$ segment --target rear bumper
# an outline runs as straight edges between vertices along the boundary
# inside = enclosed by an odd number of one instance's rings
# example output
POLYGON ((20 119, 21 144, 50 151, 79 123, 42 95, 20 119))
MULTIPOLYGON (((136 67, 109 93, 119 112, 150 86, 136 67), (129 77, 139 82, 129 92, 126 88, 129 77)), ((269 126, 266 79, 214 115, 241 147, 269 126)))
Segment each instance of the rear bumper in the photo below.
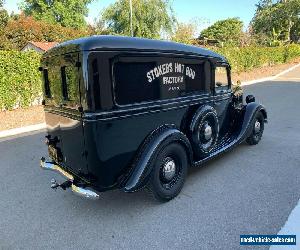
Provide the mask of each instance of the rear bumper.
POLYGON ((70 174, 64 170, 58 165, 51 162, 46 162, 45 158, 41 158, 40 165, 40 166, 43 170, 47 170, 54 171, 60 174, 68 180, 72 181, 73 183, 74 179, 74 176, 70 174))
POLYGON ((87 189, 83 187, 78 186, 74 184, 74 176, 66 171, 60 166, 52 162, 48 162, 44 159, 46 158, 41 158, 40 165, 40 167, 44 170, 48 170, 56 172, 63 176, 65 178, 72 183, 71 185, 71 189, 73 193, 79 196, 86 198, 95 200, 99 199, 99 194, 94 191, 87 189))

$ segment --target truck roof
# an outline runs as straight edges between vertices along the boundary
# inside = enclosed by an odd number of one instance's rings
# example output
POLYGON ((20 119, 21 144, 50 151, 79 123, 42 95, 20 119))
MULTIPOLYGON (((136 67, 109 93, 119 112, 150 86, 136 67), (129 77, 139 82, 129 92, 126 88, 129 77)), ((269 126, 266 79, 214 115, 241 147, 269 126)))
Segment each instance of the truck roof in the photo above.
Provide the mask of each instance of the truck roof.
POLYGON ((204 56, 218 58, 222 61, 226 61, 226 59, 221 55, 210 50, 203 48, 169 41, 157 40, 143 38, 120 36, 101 35, 95 36, 81 38, 61 43, 57 45, 45 53, 44 56, 49 56, 55 54, 63 54, 67 52, 83 51, 106 50, 127 50, 148 51, 171 52, 176 53, 180 52, 186 54, 190 54, 204 56))

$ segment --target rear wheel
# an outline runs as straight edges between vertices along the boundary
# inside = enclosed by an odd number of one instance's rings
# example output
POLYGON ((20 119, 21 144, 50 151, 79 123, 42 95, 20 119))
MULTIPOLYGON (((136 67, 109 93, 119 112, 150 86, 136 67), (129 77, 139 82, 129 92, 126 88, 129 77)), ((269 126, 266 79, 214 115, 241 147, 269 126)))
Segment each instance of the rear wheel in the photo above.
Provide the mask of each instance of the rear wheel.
POLYGON ((152 171, 148 185, 148 187, 151 191, 155 198, 160 201, 168 201, 172 199, 178 195, 182 188, 186 177, 188 164, 188 160, 186 152, 184 148, 181 144, 177 143, 170 143, 161 150, 156 157, 153 162, 152 171))
POLYGON ((254 145, 258 144, 262 137, 264 129, 264 117, 262 113, 260 112, 258 113, 257 113, 255 117, 254 122, 252 125, 252 131, 250 135, 246 140, 246 142, 250 145, 254 145))

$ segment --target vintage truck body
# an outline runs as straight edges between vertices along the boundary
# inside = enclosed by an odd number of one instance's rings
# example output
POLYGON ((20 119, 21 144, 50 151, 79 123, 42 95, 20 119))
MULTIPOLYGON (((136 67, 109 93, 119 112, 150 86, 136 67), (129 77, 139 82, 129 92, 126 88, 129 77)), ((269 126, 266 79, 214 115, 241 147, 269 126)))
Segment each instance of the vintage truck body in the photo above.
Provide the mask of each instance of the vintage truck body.
POLYGON ((60 185, 53 179, 52 187, 72 188, 75 193, 91 198, 99 198, 99 192, 117 188, 130 193, 146 186, 150 188, 159 200, 170 200, 178 194, 183 185, 187 166, 200 166, 208 160, 232 148, 245 140, 250 144, 256 144, 260 140, 267 117, 267 113, 264 107, 256 102, 254 96, 248 96, 246 105, 242 103, 242 96, 233 95, 230 76, 230 66, 224 57, 206 49, 170 42, 136 38, 109 36, 96 36, 65 42, 55 47, 43 55, 40 70, 43 74, 44 106, 47 128, 46 143, 49 150, 49 161, 42 157, 41 164, 42 168, 59 172, 68 180, 60 185))

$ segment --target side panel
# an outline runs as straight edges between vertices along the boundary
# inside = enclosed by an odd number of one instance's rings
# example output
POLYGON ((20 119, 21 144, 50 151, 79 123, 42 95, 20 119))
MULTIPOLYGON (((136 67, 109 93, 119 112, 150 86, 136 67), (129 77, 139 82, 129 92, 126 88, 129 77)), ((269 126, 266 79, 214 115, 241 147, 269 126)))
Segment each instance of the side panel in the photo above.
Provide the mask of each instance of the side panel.
POLYGON ((91 101, 90 112, 85 112, 83 119, 85 140, 89 170, 95 181, 95 188, 102 190, 111 189, 120 183, 131 168, 136 152, 150 133, 159 127, 165 124, 173 125, 184 133, 193 114, 200 106, 206 104, 213 105, 213 97, 211 93, 211 70, 209 60, 202 57, 157 53, 117 52, 90 52, 88 63, 88 97, 91 101), (151 90, 152 95, 150 99, 148 94, 151 90), (99 92, 99 101, 97 96, 99 92))
POLYGON ((96 177, 98 186, 101 188, 108 188, 113 186, 121 176, 129 170, 131 161, 132 161, 136 153, 136 151, 148 135, 155 129, 163 124, 173 124, 179 127, 184 116, 188 108, 183 108, 166 112, 160 112, 136 115, 132 115, 126 118, 110 117, 112 118, 95 121, 86 121, 85 124, 86 147, 89 149, 88 154, 88 159, 89 169, 92 175, 96 177))

